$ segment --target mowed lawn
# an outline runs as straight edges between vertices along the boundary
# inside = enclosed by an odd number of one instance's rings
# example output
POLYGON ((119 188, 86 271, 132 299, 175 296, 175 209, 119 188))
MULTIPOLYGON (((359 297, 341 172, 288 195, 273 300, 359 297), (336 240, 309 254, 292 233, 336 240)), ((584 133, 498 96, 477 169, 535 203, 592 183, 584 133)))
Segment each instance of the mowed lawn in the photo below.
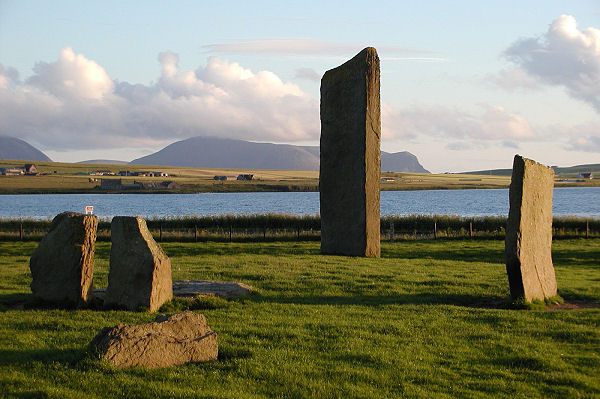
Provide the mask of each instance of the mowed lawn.
MULTIPOLYGON (((509 290, 503 262, 503 241, 485 240, 406 241, 382 244, 382 259, 370 259, 319 255, 319 242, 231 243, 166 243, 162 246, 172 259, 173 279, 237 280, 254 286, 257 292, 243 300, 198 300, 192 305, 205 315, 219 339, 219 361, 207 364, 195 364, 158 370, 113 368, 85 352, 87 344, 102 327, 123 323, 139 323, 153 320, 156 314, 93 310, 19 309, 17 304, 30 301, 28 260, 37 243, 0 243, 0 397, 24 398, 335 398, 456 397, 553 398, 600 397, 600 239, 554 241, 553 250, 560 295, 577 310, 518 310, 505 308, 509 290)), ((95 287, 106 286, 110 243, 97 243, 95 287)))

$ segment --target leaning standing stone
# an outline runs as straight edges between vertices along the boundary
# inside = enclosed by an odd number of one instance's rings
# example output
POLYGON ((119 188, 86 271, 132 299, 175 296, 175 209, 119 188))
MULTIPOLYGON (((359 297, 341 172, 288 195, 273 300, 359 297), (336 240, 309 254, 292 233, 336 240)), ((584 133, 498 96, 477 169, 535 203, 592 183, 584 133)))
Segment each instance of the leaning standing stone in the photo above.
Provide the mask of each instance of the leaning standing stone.
POLYGON ((35 298, 48 302, 70 305, 81 305, 88 301, 93 279, 94 253, 98 222, 96 216, 65 212, 56 216, 53 220, 49 231, 41 241, 30 259, 30 267, 32 278, 31 289, 35 298))
POLYGON ((321 240, 321 253, 328 254, 380 257, 380 130, 380 76, 378 55, 374 48, 366 48, 346 63, 325 73, 321 81, 321 89, 320 188, 321 240))
POLYGON ((154 322, 137 325, 130 325, 120 324, 116 326, 103 328, 90 343, 88 348, 93 352, 99 353, 101 357, 116 367, 123 368, 142 366, 150 368, 158 368, 184 364, 192 362, 204 362, 217 360, 218 354, 217 334, 210 329, 204 316, 190 311, 186 311, 178 314, 157 316, 154 322))
POLYGON ((111 236, 110 269, 108 279, 108 284, 104 304, 108 307, 119 307, 134 310, 141 308, 147 308, 152 312, 157 311, 163 303, 172 298, 172 283, 170 259, 155 241, 147 228, 145 220, 138 217, 132 217, 116 216, 111 223, 111 236))
POLYGON ((510 206, 506 234, 505 248, 506 264, 511 296, 515 299, 523 298, 527 301, 538 300, 543 300, 557 295, 557 287, 551 253, 552 237, 552 204, 554 180, 554 173, 552 169, 529 159, 516 155, 514 159, 512 177, 509 193, 510 206))

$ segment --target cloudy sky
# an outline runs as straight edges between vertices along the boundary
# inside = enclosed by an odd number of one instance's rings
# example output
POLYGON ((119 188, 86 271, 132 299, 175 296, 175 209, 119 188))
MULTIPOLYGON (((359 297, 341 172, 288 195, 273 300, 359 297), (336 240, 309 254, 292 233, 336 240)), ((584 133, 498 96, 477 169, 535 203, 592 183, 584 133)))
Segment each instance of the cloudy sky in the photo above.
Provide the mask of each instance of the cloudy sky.
POLYGON ((211 2, 207 1, 66 1, 0 0, 0 134, 24 139, 56 160, 69 162, 90 159, 116 159, 128 161, 153 152, 173 142, 193 136, 206 135, 265 142, 318 145, 320 132, 319 111, 320 77, 367 46, 375 46, 381 59, 382 151, 411 151, 432 172, 459 171, 510 167, 515 152, 550 165, 568 166, 585 163, 600 163, 600 2, 596 0, 410 1, 302 1, 211 2))

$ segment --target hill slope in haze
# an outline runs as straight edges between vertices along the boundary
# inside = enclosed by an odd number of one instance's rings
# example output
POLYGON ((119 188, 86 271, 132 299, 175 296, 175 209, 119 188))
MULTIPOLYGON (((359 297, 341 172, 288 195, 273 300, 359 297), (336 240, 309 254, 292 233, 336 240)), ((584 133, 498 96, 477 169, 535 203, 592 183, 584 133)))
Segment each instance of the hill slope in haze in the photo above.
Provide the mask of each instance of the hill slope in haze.
MULTIPOLYGON (((302 170, 319 170, 319 146, 297 146, 285 144, 257 143, 239 140, 199 136, 176 142, 153 154, 133 160, 130 164, 138 164, 172 166, 216 168, 249 169, 302 170)), ((407 152, 391 153, 381 152, 382 171, 390 171, 424 173, 429 173, 420 164, 415 156, 407 152)))
MULTIPOLYGON (((551 166, 554 170, 556 175, 577 175, 584 172, 600 173, 600 164, 585 164, 581 165, 577 165, 568 167, 551 166)), ((492 170, 486 170, 463 172, 461 172, 465 174, 488 175, 499 175, 512 176, 512 169, 494 169, 492 170)))
POLYGON ((124 165, 129 163, 129 162, 117 160, 95 159, 97 160, 90 160, 80 161, 76 163, 83 164, 105 164, 120 165, 124 165))
POLYGON ((194 137, 185 140, 173 143, 153 154, 133 160, 130 164, 138 164, 191 167, 222 168, 245 169, 264 169, 309 170, 318 169, 319 158, 302 148, 296 146, 265 143, 256 143, 238 140, 209 137, 194 137))
POLYGON ((14 137, 4 136, 0 136, 0 159, 20 160, 37 161, 45 161, 49 162, 52 160, 43 153, 23 140, 14 137))
POLYGON ((423 167, 419 162, 416 156, 409 152, 405 151, 394 153, 388 153, 381 151, 381 171, 407 172, 418 173, 431 173, 423 167))

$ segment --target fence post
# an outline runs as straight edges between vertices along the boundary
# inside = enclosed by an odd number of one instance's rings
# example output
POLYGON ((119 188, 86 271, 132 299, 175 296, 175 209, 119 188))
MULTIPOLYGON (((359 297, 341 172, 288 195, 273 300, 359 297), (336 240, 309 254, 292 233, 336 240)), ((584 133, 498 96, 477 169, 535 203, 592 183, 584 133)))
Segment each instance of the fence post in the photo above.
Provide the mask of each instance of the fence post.
POLYGON ((232 242, 232 225, 229 225, 229 242, 232 242))
POLYGON ((159 241, 162 242, 162 225, 159 225, 159 241))
POLYGON ((391 219, 390 224, 390 242, 394 242, 394 235, 395 235, 393 219, 392 221, 391 219))
POLYGON ((586 239, 589 238, 589 220, 586 220, 586 239))
POLYGON ((469 225, 469 237, 472 238, 473 236, 472 220, 471 222, 470 220, 469 225))
POLYGON ((438 222, 434 221, 434 239, 437 239, 437 223, 438 222))
POLYGON ((197 225, 194 225, 194 238, 195 242, 197 242, 197 238, 198 234, 197 225))
POLYGON ((266 226, 263 226, 263 239, 266 239, 266 226))
POLYGON ((23 241, 24 232, 23 231, 23 224, 21 220, 20 222, 19 233, 19 237, 20 241, 23 241))
POLYGON ((297 226, 297 240, 300 240, 300 228, 301 227, 297 226))

